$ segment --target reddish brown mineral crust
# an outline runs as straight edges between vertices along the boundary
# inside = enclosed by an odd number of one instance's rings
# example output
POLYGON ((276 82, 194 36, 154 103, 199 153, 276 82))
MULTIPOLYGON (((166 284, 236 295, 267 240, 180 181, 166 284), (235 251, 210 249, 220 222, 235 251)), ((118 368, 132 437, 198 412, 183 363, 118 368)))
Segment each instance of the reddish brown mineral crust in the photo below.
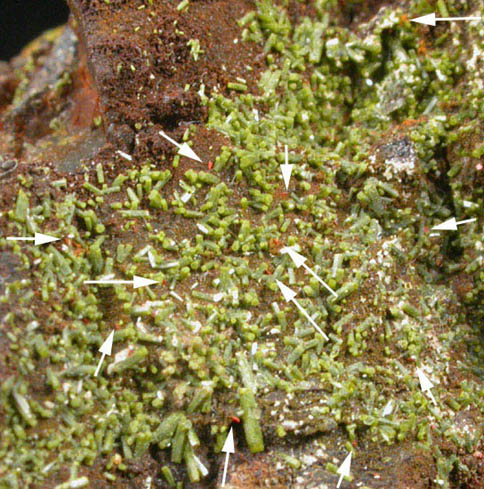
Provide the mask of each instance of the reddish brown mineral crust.
MULTIPOLYGON (((236 23, 253 5, 247 0, 190 3, 189 14, 177 11, 177 2, 161 1, 140 9, 141 3, 136 0, 106 3, 101 1, 68 0, 76 21, 76 30, 87 53, 88 63, 101 99, 104 127, 109 141, 117 148, 132 154, 137 158, 158 157, 174 153, 174 148, 157 134, 161 128, 179 139, 188 126, 205 122, 207 114, 197 93, 203 85, 208 96, 215 88, 223 93, 228 82, 244 73, 248 64, 254 69, 255 45, 238 42, 239 30, 236 23), (190 53, 190 40, 198 40, 202 54, 196 59, 190 53), (139 144, 135 144, 135 134, 138 135, 139 144)), ((249 87, 253 90, 256 77, 250 76, 249 87)), ((202 149, 202 154, 205 159, 209 156, 202 149)))
MULTIPOLYGON (((240 32, 235 22, 252 6, 252 2, 190 1, 189 14, 176 11, 177 2, 159 2, 140 10, 141 2, 70 1, 77 18, 76 30, 83 38, 77 61, 72 66, 73 86, 55 97, 53 91, 44 91, 39 103, 57 109, 47 114, 66 114, 67 127, 58 131, 36 132, 44 122, 45 113, 34 113, 31 121, 25 112, 16 120, 32 125, 17 128, 20 143, 16 150, 23 173, 34 177, 32 193, 40 197, 52 193, 55 199, 55 189, 49 188, 49 182, 66 175, 80 193, 84 174, 71 175, 79 169, 78 157, 103 162, 105 173, 111 176, 151 158, 162 169, 175 149, 157 135, 162 128, 178 140, 189 124, 206 121, 205 109, 194 94, 203 80, 208 94, 216 85, 223 92, 228 81, 247 76, 249 89, 254 92, 257 73, 248 76, 244 65, 256 66, 260 47, 250 44, 233 44, 240 32), (197 38, 204 53, 197 62, 190 55, 185 42, 197 38), (134 155, 133 164, 112 155, 118 148, 134 155), (48 179, 35 170, 40 161, 53 169, 48 179), (93 129, 94 117, 103 115, 104 131, 93 129), (51 144, 44 151, 23 143, 51 144), (100 153, 96 154, 105 143, 104 133, 109 142, 100 153), (66 99, 71 106, 59 108, 66 99), (70 138, 62 149, 66 133, 70 138), (191 84, 190 90, 185 92, 186 83, 191 84), (49 141, 50 136, 57 136, 57 140, 49 141), (136 133, 140 143, 135 145, 136 133)), ((358 459, 353 465, 360 478, 345 485, 354 489, 363 483, 375 489, 388 489, 389 480, 399 489, 425 489, 432 486, 436 475, 429 456, 414 452, 414 447, 400 445, 383 450, 390 460, 384 463, 365 433, 359 435, 358 459)), ((306 488, 275 470, 276 451, 298 444, 295 455, 303 458, 315 448, 310 445, 311 436, 282 441, 274 435, 275 427, 268 421, 265 427, 268 451, 255 456, 249 454, 239 429, 237 453, 232 459, 230 488, 264 487, 266 480, 271 480, 271 487, 306 488)), ((148 475, 155 475, 154 487, 166 487, 158 471, 167 460, 163 453, 154 451, 128 464, 128 476, 119 473, 117 482, 108 482, 104 476, 106 459, 100 456, 91 467, 81 467, 79 475, 89 475, 90 487, 142 488, 148 475)), ((206 169, 209 161, 213 161, 224 138, 200 127, 193 138, 196 149, 205 161, 202 166, 183 158, 168 188, 175 187, 178 178, 189 168, 206 169)), ((323 482, 333 487, 336 477, 326 470, 323 464, 309 465, 302 482, 317 487, 323 482)), ((107 315, 115 330, 121 315, 110 291, 102 291, 107 315)), ((111 235, 116 241, 137 239, 121 231, 122 219, 103 216, 111 235)), ((363 318, 371 312, 371 307, 362 303, 360 295, 348 298, 345 308, 363 318)), ((171 214, 166 216, 178 236, 192 236, 194 227, 171 214)), ((311 7, 299 2, 291 2, 289 12, 294 22, 302 15, 311 15, 311 7)), ((53 487, 69 478, 68 468, 64 467, 57 474, 35 488, 53 487)), ((325 444, 335 448, 345 438, 334 425, 331 432, 324 434, 325 444)), ((1 208, 13 208, 17 188, 12 184, 1 197, 1 208)), ((229 420, 233 408, 218 397, 218 405, 212 406, 220 418, 229 420)), ((221 458, 210 453, 209 461, 212 474, 221 474, 221 458)), ((36 316, 47 321, 50 311, 48 305, 39 302, 36 316)), ((15 372, 15 365, 0 363, 0 378, 15 372)), ((381 359, 380 345, 374 343, 368 355, 377 362, 381 359)), ((6 94, 18 82, 12 74, 7 73, 6 94)), ((43 421, 31 433, 40 434, 50 426, 51 421, 43 421)), ((216 487, 216 481, 208 479, 189 487, 216 487)), ((472 457, 476 473, 482 472, 482 459, 472 457)), ((0 256, 0 267, 13 262, 5 253, 0 256)), ((403 128, 390 142, 400 142, 406 134, 403 128)), ((378 157, 372 170, 377 174, 382 170, 378 157)), ((477 477, 468 487, 479 488, 482 480, 477 477)), ((33 388, 33 394, 41 400, 46 394, 33 388)), ((376 277, 370 277, 365 284, 371 288, 376 282, 376 277)), ((276 252, 281 243, 272 240, 271 251, 276 252)), ((183 479, 185 469, 179 465, 176 475, 183 479)), ((283 201, 288 196, 282 190, 276 199, 283 201)), ((5 178, 9 184, 15 182, 13 173, 5 178)), ((379 6, 381 2, 364 2, 365 6, 379 6)), ((340 457, 331 447, 328 456, 340 457)), ((200 417, 199 432, 203 431, 204 420, 200 417)), ((33 375, 33 386, 42 380, 33 375)), ((261 300, 274 300, 271 293, 261 300)), ((405 277, 405 271, 399 271, 398 277, 405 277)), ((7 225, 0 223, 2 234, 7 225)), ((0 342, 1 351, 8 347, 0 342)), ((82 254, 85 250, 77 249, 76 253, 82 254)))

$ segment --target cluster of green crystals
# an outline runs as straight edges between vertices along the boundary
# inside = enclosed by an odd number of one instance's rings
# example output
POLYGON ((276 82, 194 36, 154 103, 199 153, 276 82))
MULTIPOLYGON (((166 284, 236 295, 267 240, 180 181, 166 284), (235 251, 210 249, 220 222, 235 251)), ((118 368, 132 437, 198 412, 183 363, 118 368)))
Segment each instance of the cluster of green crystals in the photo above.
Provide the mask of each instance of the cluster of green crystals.
MULTIPOLYGON (((334 454, 346 453, 360 437, 389 445, 405 440, 434 455, 439 484, 447 488, 449 471, 462 465, 457 458, 443 458, 435 440, 445 439, 471 454, 480 444, 483 412, 482 351, 478 335, 484 285, 482 262, 483 175, 480 165, 484 91, 477 59, 484 48, 484 32, 480 26, 465 27, 474 41, 465 43, 463 27, 437 31, 422 49, 422 30, 408 22, 401 10, 385 6, 367 23, 347 28, 338 16, 338 1, 314 0, 314 16, 292 24, 283 5, 264 0, 240 22, 244 41, 263 43, 267 61, 257 94, 250 94, 239 80, 229 85, 235 96, 215 95, 205 100, 209 108, 209 127, 231 139, 216 158, 213 171, 194 167, 175 183, 170 169, 149 161, 108 183, 101 165, 87 171, 83 193, 70 193, 65 181, 56 181, 47 195, 32 195, 30 181, 22 177, 15 206, 7 216, 11 236, 47 232, 65 239, 41 248, 0 240, 0 247, 18 257, 17 280, 6 282, 2 302, 14 305, 2 321, 2 336, 7 337, 12 375, 2 381, 0 392, 3 432, 0 447, 0 488, 19 488, 44 479, 63 467, 70 467, 71 479, 57 488, 82 487, 90 482, 83 470, 103 456, 107 481, 129 474, 131 461, 145 456, 156 446, 165 462, 161 472, 169 487, 183 487, 174 475, 178 463, 186 464, 185 484, 199 482, 207 473, 209 455, 221 450, 232 415, 241 417, 247 447, 253 454, 281 443, 289 472, 299 470, 290 448, 306 436, 321 436, 343 426, 347 437, 332 449, 334 454), (136 291, 124 286, 88 288, 83 281, 101 277, 130 279, 135 273, 158 281, 161 285, 136 291), (335 299, 279 251, 282 246, 297 246, 312 268, 337 292, 335 299), (330 338, 326 342, 293 306, 282 301, 276 279, 297 290, 299 302, 330 338), (455 234, 430 236, 429 229, 450 216, 479 218, 455 234), (114 328, 114 353, 99 376, 93 376, 99 356, 98 348, 114 328), (435 385, 436 406, 421 392, 414 367, 423 367, 435 385), (294 170, 289 192, 285 191, 280 175, 286 144, 294 170), (471 407, 475 416, 464 426, 452 423, 457 414, 471 407), (459 372, 460 383, 452 382, 450 370, 459 372), (390 399, 393 406, 391 414, 382 414, 390 399)), ((427 1, 409 1, 409 12, 418 16, 431 11, 427 1)), ((438 2, 440 9, 459 15, 452 2, 438 2)))

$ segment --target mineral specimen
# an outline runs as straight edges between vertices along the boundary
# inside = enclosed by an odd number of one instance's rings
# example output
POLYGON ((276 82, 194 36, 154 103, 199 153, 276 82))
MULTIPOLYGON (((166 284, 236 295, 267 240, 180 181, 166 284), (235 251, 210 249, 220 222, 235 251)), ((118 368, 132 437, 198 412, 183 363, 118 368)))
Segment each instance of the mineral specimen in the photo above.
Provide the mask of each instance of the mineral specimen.
POLYGON ((341 488, 482 489, 484 477, 483 438, 483 211, 484 30, 481 22, 439 23, 435 28, 412 23, 409 19, 436 11, 443 17, 482 14, 482 3, 470 0, 352 1, 334 0, 69 0, 72 16, 68 25, 46 33, 10 62, 0 65, 0 358, 0 488, 208 488, 221 486, 224 457, 221 450, 230 428, 234 429, 236 449, 230 460, 226 488, 334 488, 342 461, 352 452, 351 474, 341 488), (310 269, 336 293, 336 298, 280 250, 290 246, 304 256, 310 269), (135 274, 158 282, 148 288, 84 283, 93 280, 131 280, 135 274), (201 162, 181 156, 160 131, 196 150, 201 162), (41 232, 61 239, 41 246, 6 238, 31 236, 41 232), (101 344, 114 331, 113 351, 95 377, 101 344), (431 228, 450 218, 475 220, 454 231, 435 232, 431 228), (294 170, 287 191, 281 175, 285 145, 294 170), (296 292, 299 309, 281 296, 277 280, 296 292), (422 391, 417 370, 431 382, 431 391, 422 391))

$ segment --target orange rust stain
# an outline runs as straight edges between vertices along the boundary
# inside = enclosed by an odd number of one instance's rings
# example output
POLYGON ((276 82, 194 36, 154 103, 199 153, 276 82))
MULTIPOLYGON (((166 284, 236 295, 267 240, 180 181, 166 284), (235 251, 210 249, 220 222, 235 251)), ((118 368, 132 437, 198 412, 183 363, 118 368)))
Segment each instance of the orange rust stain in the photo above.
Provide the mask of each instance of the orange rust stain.
POLYGON ((279 239, 275 238, 271 238, 269 241, 269 249, 272 254, 277 254, 279 253, 282 246, 282 242, 279 239))
POLYGON ((289 195, 289 191, 284 188, 281 186, 275 190, 274 195, 275 200, 280 201, 278 200, 283 200, 287 199, 289 195))
POLYGON ((421 55, 425 55, 427 53, 427 49, 425 41, 425 39, 420 39, 417 52, 421 55))
POLYGON ((85 55, 81 49, 79 66, 73 82, 73 90, 71 95, 72 109, 71 124, 77 129, 89 127, 92 125, 94 118, 100 115, 100 98, 90 73, 87 66, 87 60, 85 55))
POLYGON ((66 245, 70 248, 73 248, 73 252, 76 257, 84 253, 85 249, 78 243, 74 241, 73 241, 69 238, 65 238, 64 241, 66 245))

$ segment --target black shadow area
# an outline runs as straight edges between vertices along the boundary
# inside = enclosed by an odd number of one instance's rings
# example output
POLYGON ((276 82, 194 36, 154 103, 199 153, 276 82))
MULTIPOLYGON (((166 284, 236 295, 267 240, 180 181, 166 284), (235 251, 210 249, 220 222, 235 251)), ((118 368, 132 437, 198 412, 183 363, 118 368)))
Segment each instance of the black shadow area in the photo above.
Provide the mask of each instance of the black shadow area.
POLYGON ((9 59, 18 54, 25 45, 47 29, 66 23, 68 18, 69 10, 65 0, 0 0, 0 60, 8 61, 9 59))

